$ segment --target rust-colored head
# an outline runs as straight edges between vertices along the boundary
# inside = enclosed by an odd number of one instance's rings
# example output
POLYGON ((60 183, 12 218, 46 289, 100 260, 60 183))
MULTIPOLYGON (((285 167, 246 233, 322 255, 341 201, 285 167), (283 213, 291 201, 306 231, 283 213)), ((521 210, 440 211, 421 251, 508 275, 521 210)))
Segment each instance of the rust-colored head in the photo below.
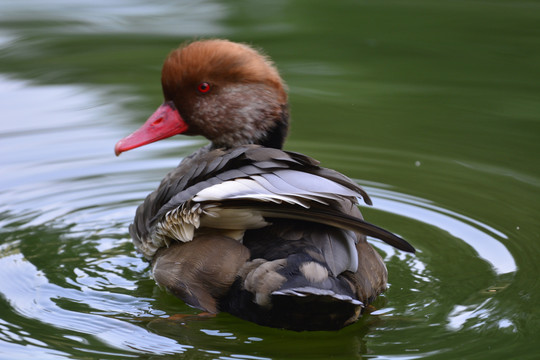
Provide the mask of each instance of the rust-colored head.
POLYGON ((203 40, 186 44, 171 52, 164 63, 161 78, 165 102, 138 131, 118 143, 115 149, 117 154, 145 144, 143 137, 148 132, 152 133, 152 138, 147 143, 180 133, 191 135, 202 135, 212 141, 215 147, 229 147, 252 143, 278 148, 282 147, 288 128, 288 107, 285 86, 278 72, 269 59, 249 46, 224 40, 203 40), (166 127, 165 135, 161 137, 154 135, 161 132, 160 127, 166 127))

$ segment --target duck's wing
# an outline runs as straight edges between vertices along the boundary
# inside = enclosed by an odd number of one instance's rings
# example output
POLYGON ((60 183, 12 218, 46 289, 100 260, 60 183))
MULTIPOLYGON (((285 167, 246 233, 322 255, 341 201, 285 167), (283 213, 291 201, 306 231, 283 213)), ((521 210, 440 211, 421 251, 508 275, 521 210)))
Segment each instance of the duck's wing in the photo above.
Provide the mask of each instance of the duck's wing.
POLYGON ((192 240, 194 232, 200 228, 209 228, 227 230, 229 236, 241 238, 244 230, 265 227, 273 218, 302 220, 320 223, 376 237, 404 251, 414 252, 414 248, 403 239, 381 228, 366 222, 360 217, 348 210, 357 203, 359 196, 371 205, 369 197, 360 186, 340 173, 319 166, 317 161, 302 154, 249 145, 227 150, 213 150, 185 160, 165 178, 158 189, 150 195, 138 209, 131 231, 135 244, 147 258, 151 258, 160 247, 169 246, 171 239, 184 242, 192 240))

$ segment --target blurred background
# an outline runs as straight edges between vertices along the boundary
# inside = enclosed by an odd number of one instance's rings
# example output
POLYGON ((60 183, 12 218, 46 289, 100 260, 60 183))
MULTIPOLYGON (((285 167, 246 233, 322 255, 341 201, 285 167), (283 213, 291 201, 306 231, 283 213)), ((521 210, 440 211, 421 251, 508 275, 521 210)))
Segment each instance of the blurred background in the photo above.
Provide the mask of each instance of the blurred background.
POLYGON ((532 1, 355 0, 199 1, 75 1, 1 0, 0 5, 0 359, 184 358, 197 359, 418 359, 532 359, 538 357, 537 335, 540 330, 539 271, 540 231, 540 3, 532 1), (407 255, 371 239, 388 264, 390 289, 374 303, 376 310, 340 332, 298 333, 261 327, 224 314, 207 319, 155 285, 146 263, 134 251, 127 230, 138 204, 182 158, 206 143, 204 139, 180 136, 114 157, 114 143, 138 127, 161 104, 160 69, 166 54, 184 41, 217 36, 251 44, 271 55, 290 89, 292 129, 285 149, 303 152, 357 180, 372 196, 375 206, 361 208, 367 220, 402 235, 418 249, 417 255, 407 255))

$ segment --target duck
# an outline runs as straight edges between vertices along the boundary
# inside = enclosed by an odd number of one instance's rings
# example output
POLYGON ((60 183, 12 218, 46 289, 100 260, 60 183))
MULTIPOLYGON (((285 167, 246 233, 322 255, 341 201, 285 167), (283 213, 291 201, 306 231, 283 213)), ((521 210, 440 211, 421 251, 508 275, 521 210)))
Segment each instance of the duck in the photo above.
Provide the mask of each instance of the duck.
POLYGON ((415 253, 414 247, 398 235, 365 221, 359 209, 360 200, 372 206, 370 196, 354 181, 339 172, 321 166, 319 161, 300 153, 283 150, 290 120, 287 87, 273 62, 261 51, 249 45, 221 39, 204 39, 185 43, 170 53, 164 61, 161 78, 164 101, 139 129, 115 144, 116 156, 126 151, 179 134, 204 136, 210 143, 183 159, 137 209, 129 231, 135 248, 149 262, 154 281, 190 306, 212 314, 225 312, 263 326, 300 331, 338 330, 357 321, 367 307, 387 288, 388 272, 381 256, 367 240, 367 236, 377 238, 404 252, 415 253))

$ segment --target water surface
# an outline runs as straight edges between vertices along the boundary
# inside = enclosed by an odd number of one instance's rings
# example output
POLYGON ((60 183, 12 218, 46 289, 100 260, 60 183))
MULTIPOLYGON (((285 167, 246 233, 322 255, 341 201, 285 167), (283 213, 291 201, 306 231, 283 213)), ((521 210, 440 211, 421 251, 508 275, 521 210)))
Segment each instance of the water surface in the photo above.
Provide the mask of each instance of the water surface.
POLYGON ((435 359, 537 358, 539 325, 540 183, 540 45, 540 5, 530 1, 386 1, 376 2, 346 1, 205 1, 148 3, 141 1, 57 1, 3 1, 0 8, 0 357, 5 359, 178 358, 233 359, 311 359, 316 358, 435 359), (304 152, 357 180, 372 196, 375 206, 362 208, 367 219, 405 237, 419 250, 415 256, 402 253, 374 239, 372 243, 383 254, 390 273, 390 289, 374 303, 377 310, 339 332, 293 332, 261 327, 224 314, 206 318, 154 285, 147 264, 137 255, 126 232, 136 207, 170 169, 205 142, 202 138, 175 137, 114 158, 114 142, 138 127, 161 102, 160 69, 164 56, 181 42, 197 37, 223 37, 256 45, 272 56, 289 85, 293 123, 286 149, 304 152))

